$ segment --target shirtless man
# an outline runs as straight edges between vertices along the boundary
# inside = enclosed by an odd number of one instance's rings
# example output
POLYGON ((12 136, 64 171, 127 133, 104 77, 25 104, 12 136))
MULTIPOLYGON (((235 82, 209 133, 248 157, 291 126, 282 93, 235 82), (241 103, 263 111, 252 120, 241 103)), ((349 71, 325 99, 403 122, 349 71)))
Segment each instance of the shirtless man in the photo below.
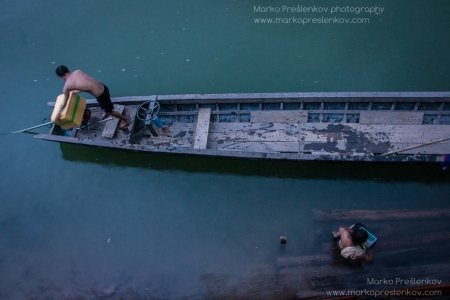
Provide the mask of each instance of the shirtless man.
POLYGON ((73 91, 77 93, 82 92, 87 92, 94 96, 104 112, 101 119, 104 119, 110 115, 120 119, 119 128, 125 128, 128 124, 128 119, 124 116, 115 110, 110 98, 109 89, 105 85, 89 76, 80 70, 70 72, 66 66, 61 65, 56 68, 56 73, 58 76, 66 81, 63 90, 65 98, 63 108, 66 104, 70 91, 73 91))
POLYGON ((374 262, 373 252, 372 248, 367 248, 363 245, 367 239, 368 235, 366 231, 361 229, 354 229, 354 224, 348 228, 343 226, 339 227, 339 231, 334 231, 333 234, 334 238, 336 239, 340 237, 339 243, 339 247, 341 250, 341 254, 344 258, 356 260, 365 262, 370 264, 374 262))

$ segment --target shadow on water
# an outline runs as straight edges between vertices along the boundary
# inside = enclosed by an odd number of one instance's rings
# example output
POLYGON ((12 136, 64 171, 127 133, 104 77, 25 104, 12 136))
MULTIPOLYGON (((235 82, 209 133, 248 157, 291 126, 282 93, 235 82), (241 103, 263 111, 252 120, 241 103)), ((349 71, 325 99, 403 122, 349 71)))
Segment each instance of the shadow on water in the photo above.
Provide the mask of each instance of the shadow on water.
POLYGON ((70 161, 108 165, 123 167, 144 168, 165 171, 179 171, 199 173, 211 173, 250 176, 330 180, 353 180, 394 182, 398 181, 403 182, 415 181, 425 183, 450 182, 450 172, 442 170, 439 164, 409 164, 342 162, 307 162, 268 160, 252 160, 229 158, 222 158, 200 157, 181 155, 142 153, 136 153, 66 144, 60 144, 61 151, 64 159, 70 161))

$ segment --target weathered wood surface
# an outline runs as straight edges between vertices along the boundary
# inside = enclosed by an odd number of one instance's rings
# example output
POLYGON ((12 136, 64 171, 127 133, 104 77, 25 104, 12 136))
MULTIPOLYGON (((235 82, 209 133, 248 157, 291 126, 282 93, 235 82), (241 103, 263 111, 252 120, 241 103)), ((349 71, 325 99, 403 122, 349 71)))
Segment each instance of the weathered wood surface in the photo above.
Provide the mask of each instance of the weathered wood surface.
MULTIPOLYGON (((157 133, 158 137, 168 137, 172 136, 172 132, 173 132, 172 128, 174 128, 171 126, 164 126, 161 128, 153 128, 153 130, 157 133)), ((153 135, 147 128, 142 134, 143 136, 148 135, 146 136, 151 136, 153 135)))
POLYGON ((49 141, 76 144, 95 147, 117 149, 134 152, 141 152, 164 153, 199 156, 220 157, 237 157, 247 159, 261 159, 282 160, 305 161, 338 161, 379 162, 428 162, 438 163, 443 161, 443 157, 434 155, 406 156, 382 156, 332 155, 293 153, 270 153, 239 151, 235 151, 208 149, 194 149, 190 147, 182 147, 182 149, 174 149, 165 147, 161 148, 157 148, 148 146, 138 146, 125 142, 129 139, 124 139, 117 137, 108 141, 87 138, 83 139, 73 138, 55 135, 43 134, 37 134, 32 137, 49 141))
POLYGON ((198 114, 195 134, 194 141, 194 149, 206 149, 208 138, 210 120, 211 112, 211 108, 200 108, 198 114))
MULTIPOLYGON (((390 148, 387 144, 359 143, 346 143, 343 141, 338 141, 336 142, 300 142, 299 149, 299 153, 314 153, 324 155, 350 155, 354 156, 361 155, 379 155, 395 149, 403 149, 417 144, 413 143, 397 143, 390 148)), ((441 155, 448 154, 450 147, 450 143, 442 143, 429 145, 403 151, 398 154, 403 155, 413 155, 417 154, 424 155, 441 155)))
MULTIPOLYGON (((116 118, 114 118, 111 120, 106 122, 104 129, 102 133, 102 136, 108 138, 113 138, 115 132, 119 123, 120 119, 116 118)), ((124 109, 124 105, 114 104, 114 110, 122 114, 124 109)))
POLYGON ((266 153, 275 153, 279 152, 286 153, 299 153, 299 142, 270 142, 248 141, 208 141, 207 148, 210 149, 224 150, 243 151, 257 152, 266 153))
MULTIPOLYGON (((87 129, 79 130, 76 135, 77 141, 81 144, 83 140, 96 141, 104 141, 105 147, 111 147, 117 143, 124 144, 129 140, 130 133, 121 130, 117 130, 115 134, 114 138, 106 138, 102 136, 102 132, 105 126, 108 121, 104 122, 100 122, 101 118, 103 112, 99 109, 92 109, 90 124, 87 129)), ((135 114, 136 106, 132 105, 128 105, 123 113, 129 120, 130 124, 130 128, 134 122, 133 118, 135 114)))
MULTIPOLYGON (((397 149, 402 149, 411 145, 415 145, 433 140, 450 136, 450 125, 375 125, 353 124, 299 123, 300 152, 313 152, 362 153, 380 154, 397 149)), ((421 147, 402 152, 402 154, 413 154, 417 153, 432 154, 447 154, 450 144, 449 140, 431 145, 421 147)))
POLYGON ((246 133, 250 135, 258 135, 267 132, 279 131, 283 131, 295 133, 298 132, 298 128, 297 124, 281 123, 270 123, 265 122, 261 123, 255 123, 211 123, 209 132, 214 133, 236 133, 234 132, 246 133))
POLYGON ((410 111, 360 111, 360 117, 359 124, 383 124, 400 125, 398 124, 407 125, 422 125, 423 121, 424 112, 410 111))
POLYGON ((293 131, 277 130, 268 130, 263 132, 258 133, 238 132, 223 133, 219 133, 211 132, 208 138, 209 141, 219 142, 228 141, 232 142, 249 141, 259 142, 263 141, 270 142, 298 142, 297 132, 293 131))
POLYGON ((255 152, 270 153, 278 152, 289 153, 287 152, 298 153, 299 148, 297 124, 287 123, 211 123, 207 146, 208 149, 255 152))
MULTIPOLYGON (((195 124, 193 123, 175 123, 172 127, 172 135, 170 141, 173 145, 178 146, 184 148, 189 148, 193 146, 194 140, 195 124)), ((194 149, 197 150, 199 149, 194 149)))
POLYGON ((154 137, 156 138, 146 139, 145 140, 140 142, 140 144, 141 144, 145 143, 146 145, 162 147, 163 146, 170 146, 171 142, 171 138, 169 137, 154 137))
POLYGON ((394 220, 421 219, 431 218, 435 219, 438 218, 450 218, 450 209, 441 209, 423 210, 419 211, 415 210, 351 210, 339 209, 325 210, 313 209, 313 219, 316 221, 324 221, 339 220, 352 221, 356 220, 360 221, 371 220, 375 221, 394 220))
POLYGON ((251 111, 250 113, 251 117, 250 121, 253 123, 266 123, 264 122, 273 123, 303 123, 307 122, 308 117, 306 111, 291 111, 285 110, 287 111, 251 111))
POLYGON ((448 149, 449 149, 449 144, 447 141, 450 140, 450 137, 446 137, 448 138, 443 138, 436 140, 429 141, 414 145, 411 146, 407 145, 402 148, 385 153, 381 154, 383 156, 388 155, 392 155, 397 153, 410 151, 414 149, 421 148, 421 149, 425 148, 426 149, 422 151, 430 151, 430 147, 428 146, 435 146, 439 143, 438 147, 439 146, 443 146, 448 149), (444 143, 444 142, 446 142, 448 143, 444 143))
MULTIPOLYGON (((439 101, 450 101, 450 92, 314 92, 310 93, 296 92, 291 93, 260 93, 216 94, 193 94, 171 95, 159 95, 116 97, 111 98, 113 103, 134 103, 152 100, 156 98, 161 103, 170 103, 189 104, 195 101, 200 104, 203 103, 215 103, 218 101, 225 103, 227 102, 252 103, 271 101, 272 102, 277 101, 286 103, 291 102, 307 101, 314 102, 320 101, 331 102, 337 101, 360 102, 370 102, 374 101, 379 102, 405 102, 418 101, 422 102, 439 101)), ((87 99, 87 104, 89 107, 98 106, 96 99, 87 99)), ((48 105, 53 107, 55 102, 48 102, 48 105)))
MULTIPOLYGON (((394 158, 380 159, 376 155, 445 137, 450 135, 450 125, 382 125, 362 123, 379 123, 391 118, 392 123, 415 123, 424 112, 420 111, 361 111, 362 124, 346 123, 339 124, 323 123, 306 123, 308 110, 282 110, 284 104, 297 103, 304 108, 306 103, 313 102, 320 104, 320 113, 332 113, 336 110, 327 110, 326 102, 339 102, 345 104, 342 111, 349 111, 349 102, 387 102, 391 103, 406 102, 440 102, 440 113, 450 113, 442 110, 450 101, 449 92, 398 93, 264 93, 242 94, 180 95, 163 95, 157 97, 160 103, 176 105, 162 114, 198 114, 196 110, 183 112, 177 109, 177 104, 195 104, 200 108, 202 103, 214 104, 217 109, 223 104, 236 104, 233 113, 250 114, 252 123, 210 123, 210 137, 206 142, 206 149, 218 151, 205 153, 205 155, 222 156, 278 158, 276 159, 318 160, 397 161, 411 160, 428 161, 438 161, 442 158, 431 156, 447 154, 450 144, 450 140, 400 152, 405 158, 394 158), (279 104, 279 110, 268 111, 264 110, 240 110, 238 103, 258 103, 261 109, 267 104, 279 104), (259 122, 265 122, 273 127, 257 128, 254 126, 267 126, 259 122), (295 125, 295 128, 283 127, 287 124, 295 125), (421 154, 420 157, 406 156, 412 154, 421 154), (225 155, 225 151, 231 152, 225 155)), ((190 135, 190 131, 170 133, 173 129, 169 126, 163 137, 176 136, 172 141, 177 145, 187 148, 195 146, 195 136, 190 135)), ((154 100, 156 95, 114 98, 116 103, 123 103, 132 106, 147 100, 154 100)), ((98 138, 96 132, 94 135, 82 134, 78 138, 86 137, 94 140, 98 138)), ((229 111, 215 110, 214 113, 229 113, 229 111)), ((224 109, 231 109, 235 106, 227 105, 224 109)), ((143 138, 151 138, 146 131, 143 138)), ((121 133, 116 133, 116 138, 122 138, 121 133)), ((111 130, 107 136, 114 136, 113 130, 111 130)), ((201 148, 205 148, 204 140, 201 148)))
POLYGON ((279 152, 288 153, 286 152, 298 153, 299 148, 299 144, 297 140, 297 125, 285 123, 211 123, 209 129, 209 135, 207 145, 208 149, 257 152, 279 152))

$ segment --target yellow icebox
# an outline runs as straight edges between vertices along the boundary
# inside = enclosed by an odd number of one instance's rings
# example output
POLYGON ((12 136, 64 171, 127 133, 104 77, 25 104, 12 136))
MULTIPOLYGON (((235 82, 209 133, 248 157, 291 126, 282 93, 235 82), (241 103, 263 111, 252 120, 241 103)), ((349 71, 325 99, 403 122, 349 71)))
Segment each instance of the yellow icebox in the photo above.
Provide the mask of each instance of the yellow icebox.
POLYGON ((64 95, 62 94, 57 97, 55 105, 51 117, 51 121, 57 125, 61 126, 64 129, 70 129, 75 127, 81 125, 84 112, 86 105, 86 100, 74 92, 70 92, 68 101, 64 108, 61 107, 64 101, 64 95), (59 121, 56 121, 57 116, 61 111, 61 117, 59 121))

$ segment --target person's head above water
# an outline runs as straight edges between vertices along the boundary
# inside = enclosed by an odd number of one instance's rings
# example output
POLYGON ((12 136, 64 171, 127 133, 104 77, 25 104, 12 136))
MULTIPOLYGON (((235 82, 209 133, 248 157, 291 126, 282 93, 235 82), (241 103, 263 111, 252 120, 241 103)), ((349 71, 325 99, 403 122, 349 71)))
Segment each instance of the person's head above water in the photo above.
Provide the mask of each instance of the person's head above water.
POLYGON ((366 230, 359 228, 358 229, 354 229, 352 233, 351 234, 351 239, 353 243, 357 245, 359 244, 363 244, 368 238, 368 234, 366 230))
POLYGON ((56 68, 56 72, 57 76, 62 77, 66 75, 68 73, 70 73, 69 69, 65 66, 63 65, 61 65, 56 68))

